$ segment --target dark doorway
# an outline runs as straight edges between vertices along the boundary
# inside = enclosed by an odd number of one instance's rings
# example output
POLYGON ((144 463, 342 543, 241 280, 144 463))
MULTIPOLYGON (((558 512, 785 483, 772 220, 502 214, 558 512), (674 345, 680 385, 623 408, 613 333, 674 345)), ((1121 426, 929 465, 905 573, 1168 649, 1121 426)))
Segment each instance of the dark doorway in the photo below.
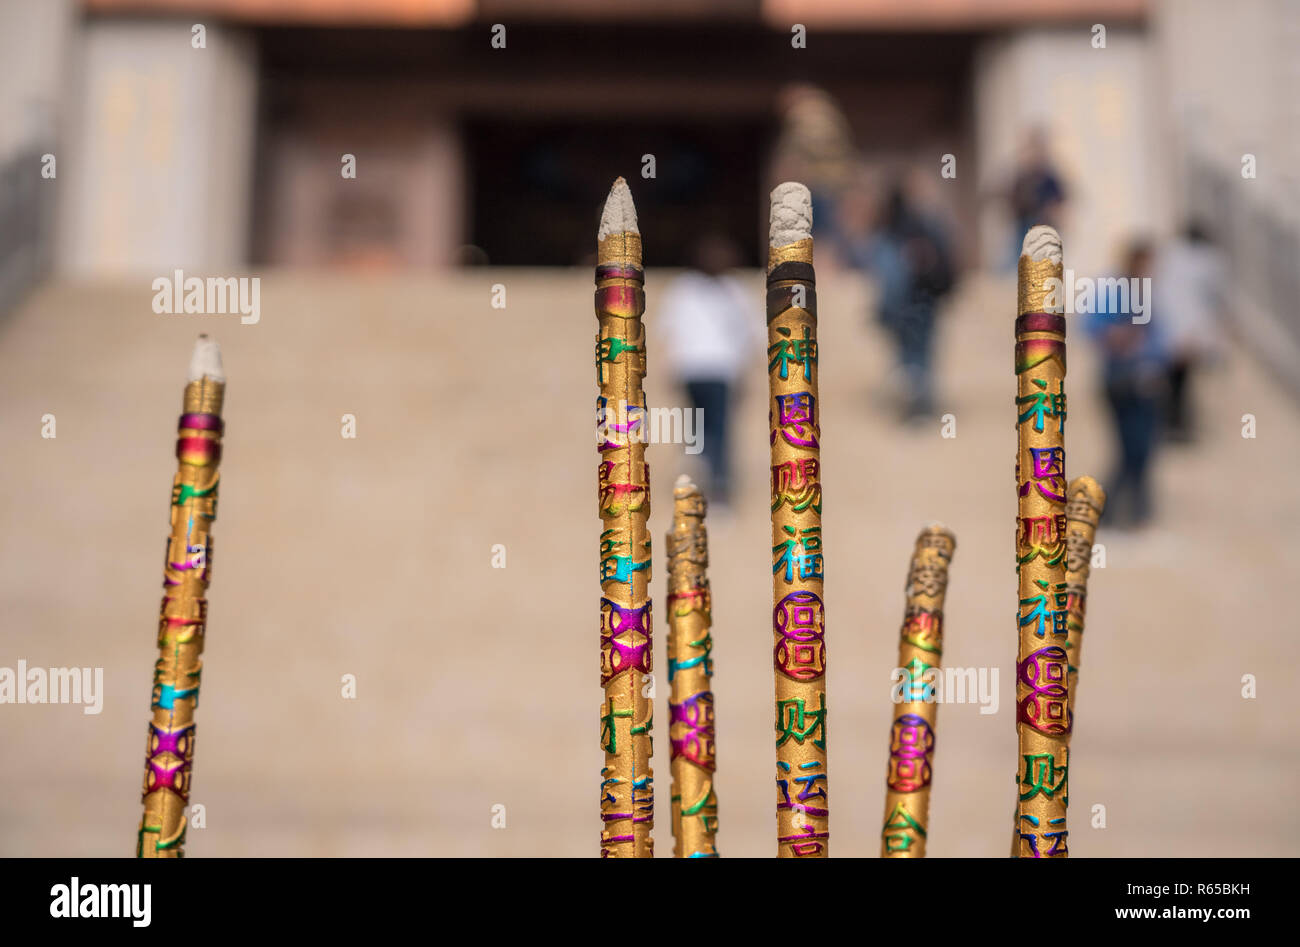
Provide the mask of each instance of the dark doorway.
POLYGON ((619 174, 628 179, 645 235, 644 253, 647 266, 684 266, 694 240, 705 230, 720 230, 733 236, 743 250, 745 265, 759 266, 761 163, 771 131, 759 122, 741 120, 675 123, 638 122, 634 125, 589 118, 580 122, 469 121, 465 126, 468 182, 471 195, 471 240, 493 265, 570 265, 588 263, 593 259, 600 210, 610 184, 619 174), (653 156, 654 177, 643 177, 647 154, 653 156))

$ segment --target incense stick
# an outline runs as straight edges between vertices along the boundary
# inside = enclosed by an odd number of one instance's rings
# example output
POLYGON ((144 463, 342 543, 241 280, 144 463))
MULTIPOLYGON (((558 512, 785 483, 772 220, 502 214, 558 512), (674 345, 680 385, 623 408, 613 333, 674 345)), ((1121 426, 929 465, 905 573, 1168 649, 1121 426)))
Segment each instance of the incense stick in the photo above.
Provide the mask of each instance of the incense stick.
POLYGON ((711 594, 707 575, 708 549, 705 525, 707 501, 687 475, 680 476, 675 486, 673 527, 666 537, 668 556, 668 676, 671 688, 669 703, 672 787, 671 798, 675 857, 716 857, 717 804, 712 780, 716 769, 716 752, 712 679, 711 594))
POLYGON ((602 525, 600 548, 601 679, 605 694, 601 712, 601 744, 605 754, 601 788, 601 857, 650 857, 653 853, 653 778, 650 763, 653 704, 650 689, 652 628, 649 589, 651 562, 649 472, 644 456, 645 405, 642 384, 646 367, 643 324, 644 301, 641 241, 631 194, 623 177, 615 181, 603 210, 598 236, 595 305, 599 326, 596 343, 598 446, 598 504, 602 525))
POLYGON ((1065 555, 1066 501, 1064 430, 1066 403, 1063 386, 1066 369, 1065 321, 1061 296, 1062 259, 1060 237, 1051 227, 1035 226, 1027 233, 1019 261, 1015 356, 1018 449, 1016 467, 1018 506, 1016 557, 1019 583, 1017 681, 1017 822, 1020 857, 1064 857, 1068 855, 1066 809, 1069 720, 1067 636, 1068 620, 1065 555))
POLYGON ((900 635, 898 668, 906 673, 906 679, 899 675, 903 694, 891 727, 885 815, 882 831, 882 857, 925 857, 937 709, 932 683, 940 667, 943 641, 943 610, 950 562, 955 549, 955 538, 949 530, 937 524, 924 529, 917 538, 907 578, 905 614, 900 635))
MULTIPOLYGON (((1106 502, 1105 490, 1090 476, 1080 476, 1070 482, 1066 502, 1066 534, 1065 538, 1067 605, 1067 641, 1065 646, 1068 660, 1067 707, 1070 725, 1067 737, 1067 749, 1074 732, 1074 709, 1086 612, 1087 585, 1090 574, 1092 549, 1098 524, 1106 502)), ((1020 841, 1018 823, 1013 827, 1011 852, 1014 858, 1018 853, 1020 841)), ((1068 804, 1068 781, 1064 790, 1068 804)))
POLYGON ((818 418, 817 327, 810 193, 802 184, 787 182, 772 190, 767 292, 770 457, 772 477, 773 611, 778 856, 783 857, 825 857, 829 849, 823 590, 823 561, 821 533, 820 433, 818 418))
POLYGON ((172 489, 171 528, 164 565, 164 590, 158 634, 159 657, 155 665, 152 705, 153 718, 149 727, 143 793, 144 812, 138 833, 137 857, 183 857, 186 823, 184 810, 188 800, 195 738, 194 711, 197 707, 207 610, 206 595, 213 555, 209 528, 216 515, 218 475, 223 427, 221 413, 226 383, 218 345, 201 334, 194 349, 178 427, 177 456, 179 462, 172 489))
POLYGON ((1098 525, 1105 508, 1106 494, 1096 480, 1088 476, 1080 476, 1070 482, 1066 506, 1067 524, 1066 547, 1067 570, 1066 575, 1068 616, 1066 649, 1068 657, 1067 704, 1069 727, 1066 737, 1066 764, 1067 776, 1065 800, 1068 807, 1068 775, 1072 760, 1070 753, 1074 727, 1078 672, 1081 658, 1086 616, 1087 585, 1090 575, 1092 550, 1098 525))
POLYGON ((1067 530, 1066 538, 1068 633, 1066 648, 1069 655, 1068 680, 1068 705, 1071 721, 1070 734, 1073 734, 1073 716, 1086 615, 1087 586, 1090 575, 1092 550, 1098 525, 1105 508, 1106 494, 1098 482, 1090 476, 1079 476, 1070 481, 1066 504, 1067 530))

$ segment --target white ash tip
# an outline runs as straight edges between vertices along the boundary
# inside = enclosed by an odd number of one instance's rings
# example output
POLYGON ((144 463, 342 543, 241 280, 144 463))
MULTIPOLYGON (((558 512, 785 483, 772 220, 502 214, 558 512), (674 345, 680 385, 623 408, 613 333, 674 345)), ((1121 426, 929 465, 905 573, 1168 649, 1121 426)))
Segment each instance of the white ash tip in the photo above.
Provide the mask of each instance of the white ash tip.
POLYGON ((639 234, 635 207, 630 190, 624 178, 620 176, 614 183, 603 207, 597 239, 603 240, 613 234, 626 232, 639 234))
POLYGON ((784 182, 772 190, 770 209, 770 246, 775 247, 785 246, 811 237, 812 223, 811 193, 807 187, 797 182, 784 182))
POLYGON ((1022 256, 1028 256, 1031 261, 1040 261, 1047 258, 1054 264, 1060 265, 1062 261, 1062 243, 1059 234, 1053 227, 1045 225, 1036 225, 1029 230, 1025 236, 1022 247, 1022 256))
POLYGON ((675 482, 675 489, 694 490, 698 489, 696 485, 688 474, 682 473, 675 482))
POLYGON ((192 382, 200 380, 205 377, 209 377, 219 382, 224 383, 226 379, 224 373, 219 344, 204 334, 199 336, 195 345, 189 367, 188 380, 192 382))

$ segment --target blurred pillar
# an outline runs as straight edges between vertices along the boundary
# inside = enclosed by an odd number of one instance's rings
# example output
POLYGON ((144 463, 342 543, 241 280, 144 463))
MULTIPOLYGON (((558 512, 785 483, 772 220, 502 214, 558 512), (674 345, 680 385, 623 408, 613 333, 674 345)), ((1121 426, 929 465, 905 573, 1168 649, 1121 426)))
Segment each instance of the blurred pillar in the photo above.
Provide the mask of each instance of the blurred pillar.
POLYGON ((106 19, 86 19, 78 43, 77 111, 59 162, 60 176, 68 175, 61 197, 58 263, 63 271, 82 276, 144 271, 163 274, 173 267, 232 268, 246 263, 257 84, 255 48, 251 36, 215 22, 197 21, 205 28, 204 47, 195 48, 195 20, 106 19))
POLYGON ((62 104, 66 98, 64 83, 75 13, 71 0, 9 0, 0 6, 0 314, 4 313, 46 274, 50 264, 55 202, 61 182, 58 174, 63 154, 58 146, 62 104))

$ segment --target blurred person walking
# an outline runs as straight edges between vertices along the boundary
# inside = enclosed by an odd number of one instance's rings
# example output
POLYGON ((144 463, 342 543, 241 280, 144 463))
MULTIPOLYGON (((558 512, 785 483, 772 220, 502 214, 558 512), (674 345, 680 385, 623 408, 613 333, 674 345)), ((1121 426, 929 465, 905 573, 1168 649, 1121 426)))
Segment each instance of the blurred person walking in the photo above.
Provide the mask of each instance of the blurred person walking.
POLYGON ((867 271, 876 279, 878 290, 877 319, 893 338, 905 390, 902 413, 905 421, 928 417, 933 411, 932 365, 936 316, 940 302, 953 286, 954 272, 948 233, 942 221, 913 201, 902 183, 892 186, 874 231, 864 239, 845 240, 851 262, 867 271))
POLYGON ((1226 299, 1226 264, 1204 228, 1199 222, 1190 222, 1179 236, 1157 253, 1153 283, 1158 290, 1169 354, 1167 401, 1165 411, 1165 433, 1172 442, 1188 443, 1194 439, 1194 399, 1191 377, 1204 367, 1219 362, 1223 354, 1222 316, 1226 299))
POLYGON ((1062 214, 1066 193, 1062 178, 1051 159, 1047 133, 1042 128, 1034 127, 1026 132, 1017 166, 1013 172, 1007 196, 1014 227, 1012 245, 1011 268, 1014 269, 1021 253, 1023 238, 1031 227, 1042 223, 1062 230, 1062 214))
POLYGON ((730 238, 720 233, 708 233, 699 240, 692 252, 693 267, 678 277, 663 294, 654 319, 665 343, 669 362, 688 395, 692 407, 702 412, 703 427, 701 449, 708 472, 706 494, 713 509, 729 505, 732 489, 730 454, 730 417, 738 380, 746 369, 756 364, 767 337, 763 315, 754 305, 752 295, 729 273, 740 261, 740 250, 730 238))
MULTIPOLYGON (((1092 313, 1084 315, 1085 330, 1100 346, 1102 357, 1102 385, 1110 410, 1118 455, 1112 475, 1106 482, 1108 498, 1104 519, 1108 526, 1137 528, 1147 524, 1153 512, 1149 480, 1151 463, 1160 434, 1160 421, 1170 362, 1162 315, 1155 312, 1145 324, 1134 324, 1132 312, 1122 310, 1109 295, 1098 292, 1092 313)), ((1146 240, 1132 240, 1124 253, 1121 278, 1142 280, 1151 276, 1154 262, 1153 248, 1146 240)))

